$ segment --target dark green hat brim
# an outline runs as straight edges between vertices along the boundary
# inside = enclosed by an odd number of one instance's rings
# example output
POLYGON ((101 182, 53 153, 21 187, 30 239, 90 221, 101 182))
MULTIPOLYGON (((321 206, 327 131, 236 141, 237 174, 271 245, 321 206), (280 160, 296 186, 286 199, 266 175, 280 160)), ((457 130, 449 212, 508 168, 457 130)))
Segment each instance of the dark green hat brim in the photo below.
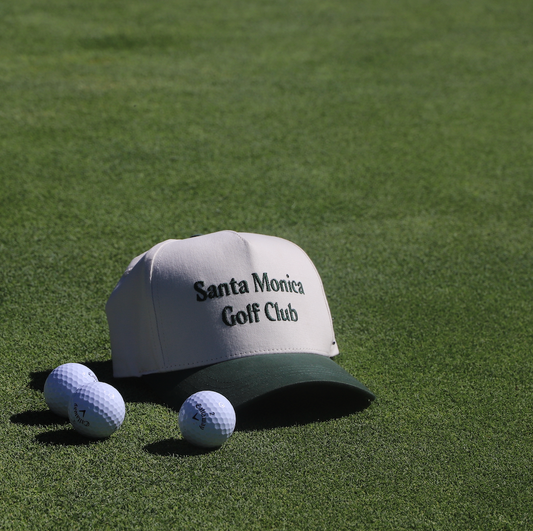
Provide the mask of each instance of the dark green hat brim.
POLYGON ((324 390, 324 386, 343 391, 344 396, 353 397, 354 402, 369 401, 376 399, 373 393, 330 358, 320 355, 305 353, 291 353, 289 354, 268 354, 245 357, 199 368, 143 376, 143 380, 171 407, 178 410, 189 396, 199 391, 209 390, 218 392, 226 397, 237 411, 255 401, 279 391, 294 388, 296 392, 299 385, 308 389, 314 384, 324 390))

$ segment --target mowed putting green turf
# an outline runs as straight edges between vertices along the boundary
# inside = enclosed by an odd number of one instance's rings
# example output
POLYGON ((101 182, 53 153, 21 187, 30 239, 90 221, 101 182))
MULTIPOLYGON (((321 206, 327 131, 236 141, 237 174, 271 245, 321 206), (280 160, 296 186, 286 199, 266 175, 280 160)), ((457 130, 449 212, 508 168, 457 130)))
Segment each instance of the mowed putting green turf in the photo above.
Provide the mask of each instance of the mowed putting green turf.
POLYGON ((447 529, 512 530, 533 528, 533 90, 533 4, 528 0, 411 0, 131 1, 19 0, 0 4, 0 529, 447 529), (319 405, 287 400, 243 424, 220 450, 205 453, 185 444, 179 433, 176 414, 135 381, 112 380, 105 302, 130 260, 162 240, 227 229, 270 234, 296 242, 311 256, 323 279, 341 352, 336 361, 378 395, 369 409, 347 414, 342 404, 319 405), (48 372, 65 362, 87 363, 100 379, 118 387, 127 402, 124 425, 110 439, 91 443, 47 410, 41 390, 48 372))

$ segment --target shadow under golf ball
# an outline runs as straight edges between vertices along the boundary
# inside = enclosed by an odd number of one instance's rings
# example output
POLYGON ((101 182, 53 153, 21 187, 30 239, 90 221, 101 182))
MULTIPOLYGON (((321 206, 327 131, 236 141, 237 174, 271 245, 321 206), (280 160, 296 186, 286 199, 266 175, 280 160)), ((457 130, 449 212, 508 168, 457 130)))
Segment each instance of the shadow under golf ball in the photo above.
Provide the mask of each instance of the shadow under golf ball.
POLYGON ((42 444, 54 446, 82 446, 96 444, 104 439, 91 439, 80 434, 71 428, 64 428, 66 429, 43 432, 39 434, 35 437, 36 441, 42 444))
POLYGON ((30 426, 40 426, 63 425, 70 424, 68 419, 59 416, 49 410, 41 410, 37 411, 28 411, 19 413, 11 416, 10 421, 14 424, 20 424, 30 426))
POLYGON ((168 438, 164 440, 149 444, 144 447, 145 451, 153 455, 162 456, 190 456, 206 454, 217 450, 221 447, 209 448, 204 448, 196 446, 183 439, 168 438))

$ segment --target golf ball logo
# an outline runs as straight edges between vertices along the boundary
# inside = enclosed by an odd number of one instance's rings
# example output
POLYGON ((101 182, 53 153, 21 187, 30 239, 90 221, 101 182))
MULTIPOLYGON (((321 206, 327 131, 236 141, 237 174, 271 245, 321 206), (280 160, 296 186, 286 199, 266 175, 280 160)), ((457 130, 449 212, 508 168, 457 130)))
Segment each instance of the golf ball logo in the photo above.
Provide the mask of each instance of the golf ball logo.
POLYGON ((200 422, 199 429, 204 430, 207 422, 207 415, 215 416, 215 412, 206 412, 205 408, 200 404, 196 404, 195 408, 199 411, 193 415, 192 419, 200 422))
POLYGON ((86 427, 90 426, 90 422, 85 420, 84 419, 86 412, 86 410, 79 410, 78 408, 78 404, 74 402, 73 407, 73 412, 75 420, 75 422, 80 424, 86 427), (81 414, 82 416, 79 415, 81 414))

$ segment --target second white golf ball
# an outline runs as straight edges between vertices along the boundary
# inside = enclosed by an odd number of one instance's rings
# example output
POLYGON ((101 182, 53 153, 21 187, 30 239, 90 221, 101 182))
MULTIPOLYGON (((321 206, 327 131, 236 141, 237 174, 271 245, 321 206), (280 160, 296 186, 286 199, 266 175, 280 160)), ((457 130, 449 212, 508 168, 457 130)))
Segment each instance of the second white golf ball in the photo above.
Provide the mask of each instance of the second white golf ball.
POLYGON ((206 448, 215 448, 221 446, 232 434, 235 428, 236 420, 235 410, 227 398, 215 391, 200 391, 190 396, 181 406, 178 419, 181 432, 186 440, 195 445, 206 448))
POLYGON ((44 387, 44 398, 50 410, 59 415, 68 418, 68 406, 71 395, 80 387, 89 383, 98 381, 98 379, 92 370, 82 364, 76 363, 66 363, 53 370, 47 378, 44 387))
POLYGON ((101 382, 93 382, 78 389, 71 396, 68 411, 70 421, 75 430, 85 436, 96 439, 109 437, 121 426, 125 417, 125 403, 120 393, 109 384, 101 382))

